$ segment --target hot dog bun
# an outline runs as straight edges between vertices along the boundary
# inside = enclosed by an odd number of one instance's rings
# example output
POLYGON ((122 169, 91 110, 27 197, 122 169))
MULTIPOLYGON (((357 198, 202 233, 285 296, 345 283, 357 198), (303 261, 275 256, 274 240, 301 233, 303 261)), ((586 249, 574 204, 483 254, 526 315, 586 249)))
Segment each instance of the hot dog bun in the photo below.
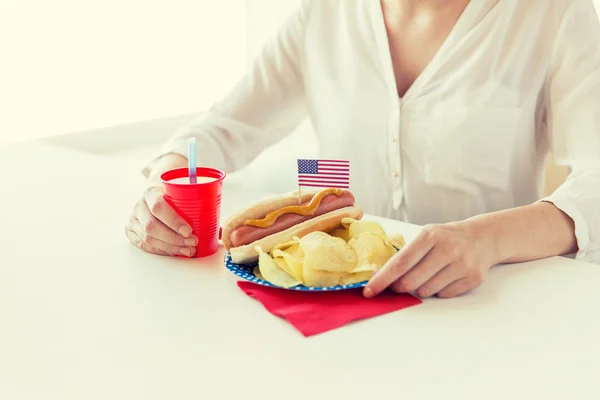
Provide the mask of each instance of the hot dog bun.
MULTIPOLYGON (((346 206, 326 212, 320 215, 313 216, 286 229, 269 234, 264 237, 246 244, 233 245, 231 238, 233 232, 244 226, 244 222, 250 219, 261 219, 270 212, 284 207, 298 205, 298 192, 291 192, 269 197, 252 204, 231 215, 223 225, 222 240, 225 249, 230 252, 233 263, 247 263, 257 260, 258 256, 255 245, 268 252, 277 244, 292 240, 294 236, 300 237, 315 231, 330 231, 340 226, 343 218, 362 219, 363 211, 354 204, 354 198, 348 190, 343 190, 346 206), (347 206, 349 197, 351 197, 351 204, 347 206)), ((301 201, 304 204, 310 201, 320 191, 314 190, 306 191, 302 190, 301 201)))

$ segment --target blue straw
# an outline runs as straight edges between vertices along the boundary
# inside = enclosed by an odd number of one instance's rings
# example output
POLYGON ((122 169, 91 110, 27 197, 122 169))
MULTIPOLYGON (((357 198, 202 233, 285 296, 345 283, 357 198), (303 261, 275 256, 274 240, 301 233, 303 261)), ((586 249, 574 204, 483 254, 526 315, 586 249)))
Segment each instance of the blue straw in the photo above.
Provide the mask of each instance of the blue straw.
POLYGON ((196 166, 196 140, 195 136, 188 139, 188 171, 191 184, 197 184, 196 173, 197 175, 196 166))

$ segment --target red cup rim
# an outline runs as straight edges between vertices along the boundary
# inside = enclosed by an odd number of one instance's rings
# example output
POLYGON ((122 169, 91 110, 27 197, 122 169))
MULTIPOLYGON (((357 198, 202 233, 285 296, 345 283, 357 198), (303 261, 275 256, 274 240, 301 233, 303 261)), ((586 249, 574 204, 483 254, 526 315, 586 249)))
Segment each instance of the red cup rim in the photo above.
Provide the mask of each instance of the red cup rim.
POLYGON ((170 170, 165 172, 160 175, 160 179, 163 184, 167 184, 177 186, 194 186, 209 185, 218 183, 224 180, 227 174, 223 171, 215 168, 205 167, 197 167, 196 172, 197 177, 208 177, 215 178, 215 181, 205 182, 198 182, 194 184, 188 183, 174 183, 170 181, 170 180, 189 176, 188 172, 188 168, 181 168, 170 170))

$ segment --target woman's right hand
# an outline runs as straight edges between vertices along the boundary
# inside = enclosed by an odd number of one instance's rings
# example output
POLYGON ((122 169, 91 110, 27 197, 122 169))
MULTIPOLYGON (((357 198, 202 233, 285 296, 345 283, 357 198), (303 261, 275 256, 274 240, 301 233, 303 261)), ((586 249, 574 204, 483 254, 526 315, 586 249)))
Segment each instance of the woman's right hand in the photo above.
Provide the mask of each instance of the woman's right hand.
POLYGON ((126 227, 126 235, 133 244, 145 251, 153 254, 173 256, 177 255, 190 257, 194 255, 197 238, 191 235, 192 230, 189 224, 178 215, 175 211, 166 201, 161 187, 157 185, 152 185, 145 190, 142 196, 135 206, 126 227))

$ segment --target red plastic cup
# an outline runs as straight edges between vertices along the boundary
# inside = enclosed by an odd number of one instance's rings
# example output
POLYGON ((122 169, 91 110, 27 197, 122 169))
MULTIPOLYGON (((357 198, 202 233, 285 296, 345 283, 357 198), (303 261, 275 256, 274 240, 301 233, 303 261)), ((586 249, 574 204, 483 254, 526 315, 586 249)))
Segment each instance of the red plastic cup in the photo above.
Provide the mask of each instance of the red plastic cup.
POLYGON ((198 239, 194 257, 204 257, 214 254, 218 249, 220 234, 220 211, 222 186, 226 173, 217 169, 202 167, 197 167, 197 183, 193 184, 189 183, 189 176, 187 167, 164 172, 161 176, 165 194, 165 199, 173 208, 192 228, 192 232, 198 239))

